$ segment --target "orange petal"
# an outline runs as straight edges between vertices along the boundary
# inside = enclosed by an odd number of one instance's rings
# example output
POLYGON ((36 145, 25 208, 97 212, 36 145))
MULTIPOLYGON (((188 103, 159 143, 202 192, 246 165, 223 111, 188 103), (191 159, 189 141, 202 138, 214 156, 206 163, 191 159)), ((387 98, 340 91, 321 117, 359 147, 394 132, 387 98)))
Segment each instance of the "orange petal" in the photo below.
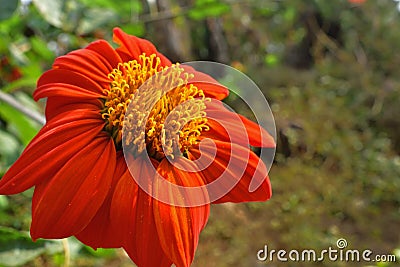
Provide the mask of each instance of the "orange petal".
POLYGON ((225 98, 229 95, 229 91, 225 86, 221 84, 210 76, 204 73, 197 71, 192 67, 188 65, 181 65, 181 66, 186 72, 194 74, 194 76, 193 77, 189 79, 188 83, 194 85, 203 91, 206 97, 209 97, 221 100, 225 98))
POLYGON ((115 230, 114 235, 118 236, 121 240, 122 245, 125 245, 126 241, 132 238, 133 233, 134 216, 136 211, 136 207, 138 192, 138 187, 135 183, 129 172, 127 167, 125 171, 122 175, 115 188, 111 201, 110 215, 111 221, 111 227, 115 230))
POLYGON ((263 162, 257 155, 247 148, 234 144, 214 140, 215 147, 208 143, 201 145, 201 151, 197 146, 190 149, 189 155, 192 160, 200 159, 195 162, 203 169, 200 173, 208 184, 214 182, 213 186, 208 188, 208 192, 214 203, 233 202, 264 201, 270 198, 272 194, 266 166, 263 162))
MULTIPOLYGON (((209 204, 195 207, 180 207, 166 204, 154 199, 153 205, 153 209, 157 231, 160 239, 161 245, 164 251, 177 267, 185 267, 189 266, 193 260, 199 237, 201 231, 204 227, 207 221, 209 214, 209 204)), ((173 184, 190 187, 195 186, 200 186, 204 184, 200 176, 195 173, 185 172, 174 167, 168 160, 164 159, 160 164, 157 169, 160 175, 173 184)), ((170 189, 163 187, 159 187, 156 181, 154 194, 158 195, 161 191, 170 189)), ((188 164, 181 161, 181 159, 176 159, 175 164, 181 165, 188 164)), ((200 197, 186 195, 183 189, 181 197, 200 197)), ((209 196, 205 195, 202 197, 206 198, 209 196)))
POLYGON ((111 222, 111 203, 114 192, 117 184, 123 177, 127 171, 126 163, 120 150, 117 154, 116 168, 114 174, 110 191, 105 200, 103 204, 98 211, 95 216, 87 226, 78 234, 76 236, 80 241, 89 246, 95 249, 100 248, 117 248, 123 246, 123 238, 127 234, 121 235, 116 233, 120 230, 120 225, 113 225, 111 222))
POLYGON ((166 255, 162 249, 156 228, 152 207, 153 198, 141 189, 139 189, 137 197, 136 211, 133 218, 129 217, 131 221, 132 228, 129 233, 129 238, 126 238, 125 245, 124 247, 132 260, 139 266, 171 266, 172 262, 166 255))
POLYGON ((114 28, 114 32, 113 39, 114 42, 120 45, 116 50, 120 55, 123 60, 127 61, 134 60, 134 59, 138 60, 140 55, 144 53, 148 56, 152 54, 156 54, 161 60, 161 66, 170 66, 171 62, 163 55, 157 51, 156 47, 150 42, 148 40, 142 39, 132 35, 128 35, 119 28, 114 28))
MULTIPOLYGON (((132 260, 139 266, 171 266, 172 262, 167 258, 161 247, 156 230, 152 207, 152 197, 145 192, 138 185, 129 172, 126 172, 119 181, 113 196, 111 210, 112 228, 115 229, 114 234, 120 237, 123 242, 123 246, 132 260)), ((148 178, 152 177, 154 168, 140 158, 135 159, 127 155, 129 158, 127 162, 135 169, 135 175, 148 178)))
POLYGON ((105 67, 106 65, 108 69, 111 73, 111 70, 117 67, 120 62, 123 62, 118 54, 110 44, 104 40, 98 40, 89 44, 85 49, 90 50, 96 52, 99 58, 103 63, 105 67))
MULTIPOLYGON (((45 91, 48 93, 40 92, 46 88, 41 87, 49 84, 68 84, 77 87, 81 88, 83 90, 90 91, 98 95, 103 95, 103 88, 97 83, 88 77, 84 75, 70 70, 62 69, 53 69, 45 72, 39 79, 37 83, 37 88, 33 95, 36 102, 38 99, 48 97, 49 91, 45 91)), ((59 95, 62 97, 65 95, 59 95)))
POLYGON ((111 184, 116 162, 116 153, 113 141, 105 134, 95 139, 89 144, 77 153, 57 171, 53 178, 47 183, 41 183, 37 185, 35 192, 35 204, 32 208, 32 214, 31 235, 33 239, 42 238, 63 238, 77 234, 83 230, 91 221, 103 203, 110 189, 111 184))
POLYGON ((48 180, 75 154, 90 143, 101 131, 103 127, 101 121, 98 120, 99 114, 83 111, 79 113, 79 110, 68 114, 63 114, 53 120, 49 121, 35 137, 27 147, 15 163, 9 169, 0 181, 0 194, 15 194, 26 190, 34 185, 48 180))
POLYGON ((84 101, 93 99, 97 99, 103 96, 101 94, 91 91, 84 88, 73 85, 62 83, 49 83, 40 86, 36 89, 38 90, 35 97, 39 98, 52 97, 65 97, 76 100, 84 101))
POLYGON ((85 99, 84 103, 81 99, 76 99, 65 97, 58 96, 56 97, 48 97, 46 102, 46 106, 45 113, 47 121, 51 120, 55 117, 60 115, 61 113, 68 112, 74 112, 78 110, 82 110, 89 113, 95 112, 100 119, 101 116, 99 112, 102 108, 102 102, 98 99, 85 99))
POLYGON ((171 266, 172 262, 165 254, 161 246, 156 227, 152 206, 153 198, 141 189, 139 188, 137 198, 136 211, 133 218, 129 217, 131 221, 132 228, 129 233, 128 238, 126 238, 125 245, 124 247, 131 258, 138 266, 171 266))
POLYGON ((222 104, 216 101, 206 102, 206 113, 209 120, 210 131, 203 132, 201 137, 208 137, 228 142, 232 142, 246 146, 249 144, 256 147, 262 147, 275 148, 275 142, 273 138, 266 130, 256 123, 246 118, 239 114, 227 110, 222 104))
POLYGON ((108 68, 100 59, 97 53, 91 50, 85 49, 81 49, 69 53, 66 55, 58 57, 55 61, 53 65, 53 69, 59 69, 68 70, 82 74, 86 76, 92 80, 105 86, 110 83, 110 81, 107 76, 113 70, 108 68))

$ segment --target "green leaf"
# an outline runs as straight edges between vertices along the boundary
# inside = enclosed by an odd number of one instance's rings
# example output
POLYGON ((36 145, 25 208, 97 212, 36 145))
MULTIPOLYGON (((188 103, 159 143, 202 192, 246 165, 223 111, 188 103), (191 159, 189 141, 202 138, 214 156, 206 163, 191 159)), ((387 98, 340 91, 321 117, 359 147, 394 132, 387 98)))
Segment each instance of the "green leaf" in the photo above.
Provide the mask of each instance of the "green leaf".
POLYGON ((3 209, 7 208, 9 204, 8 201, 7 197, 4 195, 0 195, 0 210, 3 209))
POLYGON ((27 145, 36 134, 41 126, 29 119, 20 112, 14 108, 3 102, 0 102, 0 117, 4 119, 7 122, 8 130, 17 136, 21 140, 24 145, 27 145))
POLYGON ((33 51, 35 51, 42 59, 47 61, 49 62, 54 60, 54 53, 47 47, 47 43, 42 39, 37 37, 31 37, 30 40, 32 47, 33 51))
POLYGON ((99 8, 91 8, 93 9, 88 9, 85 13, 85 17, 81 19, 80 23, 77 29, 77 34, 82 35, 87 34, 95 30, 100 28, 106 24, 110 21, 116 21, 117 19, 117 14, 114 12, 110 10, 99 8))
POLYGON ((0 129, 0 171, 4 171, 6 170, 2 170, 4 165, 4 167, 6 167, 10 166, 17 158, 20 153, 21 148, 20 144, 16 138, 14 136, 7 132, 0 129))
POLYGON ((18 7, 18 0, 0 0, 0 20, 4 20, 10 18, 18 7))
POLYGON ((279 57, 278 59, 277 55, 273 54, 268 54, 266 55, 264 60, 265 60, 266 65, 270 66, 274 66, 278 64, 279 62, 279 57))
POLYGON ((64 13, 63 15, 63 11, 65 0, 32 0, 33 3, 47 22, 56 27, 61 28, 63 23, 62 24, 64 13))
POLYGON ((19 146, 18 142, 13 135, 10 134, 0 129, 0 154, 4 155, 11 155, 15 153, 18 150, 19 146))
POLYGON ((228 5, 214 0, 197 0, 193 8, 188 12, 189 17, 192 19, 196 20, 200 20, 209 17, 217 17, 229 11, 230 9, 228 5))
POLYGON ((132 0, 128 1, 124 0, 116 0, 112 1, 106 0, 80 0, 80 2, 90 9, 93 8, 97 8, 108 9, 113 11, 119 14, 120 17, 124 17, 124 15, 130 15, 135 12, 140 12, 142 8, 141 3, 139 0, 132 0))
POLYGON ((22 87, 35 88, 36 84, 36 78, 28 77, 23 77, 21 78, 16 80, 9 83, 4 86, 3 86, 1 90, 6 93, 8 93, 14 91, 14 90, 22 88, 22 87))
POLYGON ((283 14, 283 17, 285 21, 290 22, 294 21, 296 14, 297 13, 295 8, 293 7, 287 9, 286 10, 283 14))
POLYGON ((394 250, 393 253, 396 257, 400 259, 400 248, 398 248, 394 250))
POLYGON ((20 232, 14 229, 5 227, 0 227, 0 263, 4 266, 19 266, 24 264, 32 260, 42 254, 45 253, 51 254, 63 251, 62 243, 60 241, 52 240, 53 241, 47 240, 41 240, 34 242, 31 239, 28 233, 24 232, 20 232))
POLYGON ((121 26, 121 29, 126 32, 133 35, 138 36, 143 36, 145 33, 145 28, 143 24, 138 22, 138 23, 123 25, 125 26, 121 26))
POLYGON ((103 258, 109 258, 115 255, 115 250, 113 249, 109 249, 99 248, 95 250, 93 248, 86 246, 83 248, 92 255, 96 257, 103 258))

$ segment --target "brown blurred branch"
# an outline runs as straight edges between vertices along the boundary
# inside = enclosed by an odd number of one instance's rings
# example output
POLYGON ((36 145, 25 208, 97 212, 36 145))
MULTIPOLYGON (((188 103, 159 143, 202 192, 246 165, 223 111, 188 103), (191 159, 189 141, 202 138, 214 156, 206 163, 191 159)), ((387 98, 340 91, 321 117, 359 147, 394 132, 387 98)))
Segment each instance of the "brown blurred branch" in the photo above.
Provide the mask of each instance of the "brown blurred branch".
POLYGON ((145 23, 155 22, 157 21, 173 19, 182 16, 186 15, 190 9, 191 8, 187 6, 185 7, 180 7, 180 11, 174 11, 168 10, 160 11, 153 13, 148 14, 139 16, 139 21, 145 23))

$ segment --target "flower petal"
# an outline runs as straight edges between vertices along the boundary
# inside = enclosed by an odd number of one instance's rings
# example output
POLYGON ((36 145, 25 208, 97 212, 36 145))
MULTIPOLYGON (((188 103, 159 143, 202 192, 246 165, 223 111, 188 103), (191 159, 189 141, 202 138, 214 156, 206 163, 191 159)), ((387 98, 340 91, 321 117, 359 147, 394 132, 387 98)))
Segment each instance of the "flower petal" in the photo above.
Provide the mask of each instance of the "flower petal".
POLYGON ((31 235, 33 239, 42 238, 63 238, 77 234, 83 230, 93 218, 103 203, 109 191, 111 184, 116 162, 116 153, 113 141, 109 137, 107 134, 98 137, 77 153, 60 169, 48 183, 39 183, 35 192, 35 204, 32 208, 32 214, 31 235))
POLYGON ((249 144, 256 147, 262 147, 275 148, 275 142, 272 136, 258 124, 246 118, 239 114, 227 110, 222 104, 217 101, 206 102, 206 112, 208 120, 208 125, 210 126, 210 130, 202 133, 202 137, 207 137, 220 140, 227 142, 232 142, 246 146, 249 144))
POLYGON ((189 158, 195 161, 199 168, 202 169, 201 174, 208 184, 214 182, 213 186, 208 186, 210 197, 214 203, 258 201, 264 201, 270 198, 272 194, 266 166, 260 158, 249 149, 239 145, 213 140, 214 145, 206 143, 198 147, 192 147, 189 152, 189 158), (251 190, 254 185, 257 185, 254 191, 251 190))
POLYGON ((108 69, 110 73, 112 69, 113 69, 117 67, 120 62, 122 62, 122 60, 118 54, 110 44, 104 40, 99 40, 89 44, 85 49, 90 50, 96 52, 99 58, 108 69))
POLYGON ((13 194, 21 192, 52 177, 73 155, 79 152, 82 148, 86 146, 99 134, 103 127, 103 125, 99 119, 99 114, 88 112, 84 110, 79 110, 67 114, 63 114, 48 122, 31 142, 18 159, 9 169, 0 181, 0 194, 13 194))
POLYGON ((209 97, 221 100, 225 98, 229 95, 229 91, 228 88, 216 81, 215 79, 208 75, 202 72, 196 71, 192 66, 183 64, 184 65, 180 65, 185 71, 186 72, 193 74, 193 75, 194 76, 189 79, 188 84, 192 84, 203 91, 206 97, 209 97))
MULTIPOLYGON (((192 207, 180 207, 167 204, 154 199, 153 208, 157 230, 163 250, 174 263, 178 267, 185 267, 189 266, 193 260, 195 251, 198 243, 200 233, 208 220, 210 204, 206 204, 202 206, 192 207)), ((186 172, 174 167, 166 158, 160 164, 157 169, 160 175, 173 184, 190 187, 195 186, 200 186, 204 184, 201 177, 197 173, 186 172)), ((154 192, 157 196, 162 190, 168 190, 168 188, 158 185, 156 181, 154 192)), ((174 164, 182 165, 187 164, 181 161, 184 159, 177 159, 174 164)), ((181 197, 200 197, 198 196, 191 196, 186 194, 184 189, 181 197)), ((206 194, 204 197, 207 198, 206 194)))
MULTIPOLYGON (((126 172, 118 183, 113 196, 111 210, 112 228, 116 229, 114 234, 120 237, 123 242, 123 246, 132 260, 139 266, 171 266, 172 262, 167 257, 163 251, 160 244, 155 226, 154 217, 152 207, 152 197, 145 192, 139 187, 129 172, 126 172)), ((126 161, 135 169, 135 176, 150 178, 155 167, 149 165, 139 157, 135 159, 126 155, 130 158, 126 161)))
POLYGON ((69 53, 56 59, 53 65, 53 69, 57 69, 68 70, 84 75, 94 81, 104 86, 110 83, 110 81, 107 76, 108 76, 112 69, 109 69, 109 64, 105 65, 101 59, 99 58, 99 54, 94 51, 87 49, 81 49, 69 53))
POLYGON ((62 83, 48 83, 41 86, 37 88, 38 91, 35 97, 39 98, 52 97, 67 97, 73 99, 79 99, 84 101, 86 100, 97 99, 103 96, 98 93, 73 85, 62 83))
POLYGON ((138 187, 135 183, 129 172, 127 167, 117 184, 111 200, 110 216, 111 220, 111 227, 115 230, 114 235, 118 237, 121 241, 122 245, 125 245, 126 241, 132 238, 133 233, 134 215, 136 211, 137 198, 138 194, 138 187))
POLYGON ((115 188, 118 182, 123 179, 127 172, 128 171, 126 165, 123 155, 120 150, 117 154, 116 166, 114 175, 111 186, 111 189, 105 200, 103 204, 89 224, 79 233, 76 236, 80 241, 89 246, 95 249, 100 248, 115 248, 122 247, 123 243, 123 238, 120 237, 126 236, 126 232, 121 236, 115 233, 120 229, 119 225, 113 225, 111 221, 111 203, 115 188))
POLYGON ((120 45, 116 50, 120 55, 123 60, 127 61, 134 60, 134 59, 139 60, 139 56, 144 53, 148 56, 152 54, 156 54, 161 60, 161 66, 170 66, 171 62, 165 56, 158 52, 155 46, 150 42, 148 40, 142 39, 132 35, 128 35, 119 28, 114 28, 114 32, 113 39, 114 42, 120 45))
MULTIPOLYGON (((55 84, 57 85, 62 84, 66 84, 74 86, 76 88, 80 88, 85 91, 90 91, 97 95, 103 95, 103 88, 97 83, 88 77, 82 74, 78 73, 74 71, 63 69, 52 69, 45 72, 39 79, 37 83, 37 88, 33 95, 36 102, 38 99, 56 95, 49 95, 49 90, 43 91, 48 87, 42 87, 49 84, 55 84)), ((64 97, 64 93, 60 90, 58 90, 59 96, 64 97)))
POLYGON ((82 110, 88 113, 96 113, 100 119, 101 116, 99 111, 102 109, 102 102, 98 99, 87 99, 83 102, 82 100, 65 97, 61 97, 57 96, 58 97, 48 97, 46 102, 46 106, 45 113, 47 121, 49 121, 63 113, 68 112, 74 112, 78 110, 82 110))

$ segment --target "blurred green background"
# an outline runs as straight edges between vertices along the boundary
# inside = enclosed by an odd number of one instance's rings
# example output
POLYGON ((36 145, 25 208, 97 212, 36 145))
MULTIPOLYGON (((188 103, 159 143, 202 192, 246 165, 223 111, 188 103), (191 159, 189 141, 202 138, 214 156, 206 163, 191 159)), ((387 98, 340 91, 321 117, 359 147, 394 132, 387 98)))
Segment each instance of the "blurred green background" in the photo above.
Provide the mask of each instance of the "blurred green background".
MULTIPOLYGON (((262 89, 270 104, 276 120, 278 143, 275 161, 270 173, 274 194, 271 200, 264 203, 226 204, 213 206, 209 222, 202 234, 193 266, 245 266, 399 266, 400 254, 400 55, 400 15, 396 1, 388 0, 353 1, 349 0, 124 0, 0 0, 0 79, 1 99, 10 96, 24 106, 31 114, 43 113, 44 102, 36 103, 31 98, 37 78, 52 65, 55 58, 99 38, 111 40, 113 27, 118 26, 129 33, 149 39, 168 57, 174 61, 209 60, 228 64, 247 74, 262 89), (269 249, 314 249, 318 251, 336 246, 337 238, 346 238, 349 249, 370 249, 376 254, 397 254, 397 263, 338 262, 262 262, 257 259, 257 251, 268 245, 269 249)), ((0 266, 134 266, 122 250, 92 250, 72 238, 62 241, 40 241, 33 243, 29 236, 31 190, 14 196, 0 196, 0 266)), ((40 128, 41 124, 0 99, 0 176, 6 171, 40 128)), ((229 99, 229 105, 240 111, 241 105, 234 99, 229 99)))

